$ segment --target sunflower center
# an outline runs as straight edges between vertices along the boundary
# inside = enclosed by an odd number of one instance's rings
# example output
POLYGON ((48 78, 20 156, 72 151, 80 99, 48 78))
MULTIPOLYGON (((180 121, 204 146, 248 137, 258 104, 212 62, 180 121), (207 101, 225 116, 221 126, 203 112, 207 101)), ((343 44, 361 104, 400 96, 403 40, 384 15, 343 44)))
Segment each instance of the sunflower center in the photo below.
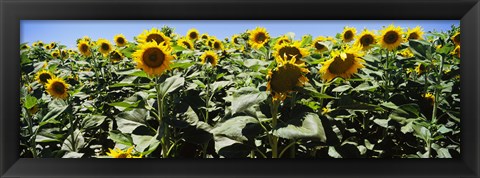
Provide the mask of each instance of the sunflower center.
POLYGON ((287 91, 292 91, 299 81, 302 75, 300 68, 294 65, 290 64, 287 64, 283 66, 272 72, 272 77, 270 83, 271 90, 275 92, 282 93, 289 92, 287 91))
POLYGON ((239 43, 238 38, 234 38, 233 40, 235 44, 238 44, 239 43))
POLYGON ((107 43, 102 43, 101 46, 102 50, 107 51, 111 48, 110 47, 107 43))
POLYGON ((117 158, 127 158, 128 156, 129 155, 125 153, 121 153, 117 155, 117 158))
POLYGON ((208 54, 205 58, 206 62, 211 63, 209 64, 213 64, 215 61, 213 56, 209 55, 208 54))
POLYGON ((125 40, 124 38, 117 38, 117 43, 122 44, 126 41, 125 40))
POLYGON ((220 49, 220 43, 219 42, 215 42, 213 45, 214 48, 216 49, 220 49))
POLYGON ((344 73, 354 65, 354 60, 355 56, 352 54, 347 54, 347 58, 344 60, 342 60, 340 56, 335 57, 334 61, 332 62, 328 68, 328 70, 332 73, 336 75, 339 75, 344 73))
POLYGON ((198 36, 198 34, 194 32, 191 32, 189 35, 190 38, 192 39, 196 39, 198 36))
POLYGON ((316 42, 315 45, 314 45, 317 50, 321 50, 325 48, 325 46, 318 42, 316 42))
POLYGON ((163 37, 159 34, 149 34, 146 40, 148 42, 156 41, 159 45, 161 42, 165 42, 164 41, 163 37))
POLYGON ((456 35, 454 38, 454 41, 458 43, 460 42, 460 35, 456 35))
POLYGON ((165 54, 160 49, 156 48, 148 48, 150 49, 146 49, 142 57, 143 57, 143 62, 149 67, 154 68, 158 67, 162 65, 165 59, 165 54))
POLYGON ((255 40, 257 43, 261 43, 265 41, 266 39, 267 38, 265 33, 259 33, 255 36, 255 40))
POLYGON ((111 56, 111 59, 116 60, 120 60, 121 58, 120 54, 118 52, 114 51, 111 56))
POLYGON ((52 87, 55 92, 59 94, 63 94, 65 92, 65 88, 64 84, 59 82, 56 82, 52 84, 52 87))
POLYGON ((48 79, 51 79, 52 78, 50 74, 44 73, 45 74, 41 74, 39 77, 40 81, 46 83, 48 79))
POLYGON ((384 35, 383 40, 388 44, 393 44, 398 41, 399 37, 399 34, 397 32, 393 31, 390 31, 388 32, 384 35))
POLYGON ((353 32, 349 30, 350 31, 346 31, 344 35, 344 39, 348 40, 352 38, 353 36, 353 32))
POLYGON ((86 44, 82 44, 81 46, 82 52, 87 52, 88 50, 88 46, 86 44))
POLYGON ((374 42, 373 36, 371 35, 366 35, 364 36, 360 39, 360 42, 363 47, 364 46, 368 46, 374 42))
POLYGON ((408 39, 418 39, 419 37, 420 36, 416 33, 412 33, 410 34, 408 39))
POLYGON ((183 44, 188 48, 192 48, 190 44, 190 43, 184 41, 183 44))

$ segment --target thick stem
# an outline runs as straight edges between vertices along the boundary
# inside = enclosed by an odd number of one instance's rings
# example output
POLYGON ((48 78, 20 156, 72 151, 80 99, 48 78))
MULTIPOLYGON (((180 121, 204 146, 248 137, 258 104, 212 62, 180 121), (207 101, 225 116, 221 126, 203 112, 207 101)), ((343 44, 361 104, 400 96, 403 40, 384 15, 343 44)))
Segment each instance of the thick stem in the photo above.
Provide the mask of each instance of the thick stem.
MULTIPOLYGON (((277 125, 277 119, 278 109, 280 102, 279 100, 274 100, 273 103, 273 105, 271 109, 272 115, 272 129, 275 129, 277 125)), ((272 146, 271 144, 272 150, 272 158, 278 158, 278 136, 277 138, 274 134, 273 136, 273 132, 272 130, 271 138, 272 146)))
POLYGON ((161 139, 162 147, 162 157, 164 158, 168 157, 168 141, 166 135, 168 131, 168 130, 167 126, 163 120, 163 98, 160 93, 160 88, 159 79, 160 78, 156 77, 154 79, 156 91, 157 91, 157 112, 159 124, 159 126, 157 130, 157 132, 161 132, 162 125, 164 128, 164 134, 163 134, 161 139))

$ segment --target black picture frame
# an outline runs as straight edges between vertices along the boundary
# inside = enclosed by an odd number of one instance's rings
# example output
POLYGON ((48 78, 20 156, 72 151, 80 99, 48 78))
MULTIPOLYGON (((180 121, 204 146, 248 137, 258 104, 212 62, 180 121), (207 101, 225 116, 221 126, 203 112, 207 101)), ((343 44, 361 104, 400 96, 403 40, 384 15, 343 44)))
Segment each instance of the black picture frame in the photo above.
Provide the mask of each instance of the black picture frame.
POLYGON ((140 0, 117 0, 113 1, 101 0, 0 0, 1 19, 0 44, 0 177, 466 177, 480 177, 479 140, 480 69, 480 4, 478 0, 392 0, 388 1, 374 0, 298 0, 294 1, 282 0, 197 0, 164 0, 160 1, 140 0), (203 20, 207 19, 224 20, 340 20, 461 20, 462 59, 461 64, 461 130, 461 159, 283 159, 277 160, 269 159, 257 160, 235 159, 97 159, 35 159, 19 158, 19 86, 20 72, 18 46, 20 38, 20 20, 41 20, 39 19, 78 20, 111 20, 115 19, 132 20, 162 19, 167 20, 203 20))

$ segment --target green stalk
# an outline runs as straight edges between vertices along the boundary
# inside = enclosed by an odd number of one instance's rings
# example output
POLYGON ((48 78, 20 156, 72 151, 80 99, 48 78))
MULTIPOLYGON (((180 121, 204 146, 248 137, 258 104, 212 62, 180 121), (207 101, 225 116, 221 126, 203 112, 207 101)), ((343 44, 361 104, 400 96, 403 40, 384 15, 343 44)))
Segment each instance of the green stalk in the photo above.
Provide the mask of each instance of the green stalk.
POLYGON ((168 141, 166 137, 167 131, 168 131, 167 126, 164 122, 163 119, 163 99, 160 95, 160 85, 158 81, 159 79, 160 78, 156 77, 154 79, 156 91, 157 91, 157 112, 159 123, 159 128, 158 126, 157 132, 158 132, 162 131, 160 130, 162 125, 165 127, 164 134, 163 134, 161 139, 162 149, 162 157, 165 158, 168 156, 168 148, 167 144, 168 141))
MULTIPOLYGON (((210 81, 210 73, 208 68, 207 71, 207 78, 206 85, 205 104, 205 115, 204 122, 208 124, 209 114, 208 107, 209 109, 209 103, 211 98, 210 93, 210 85, 209 87, 210 81)), ((203 144, 202 151, 202 158, 206 158, 207 156, 207 152, 209 141, 206 142, 208 143, 203 144)), ((213 96, 213 92, 211 95, 213 96)))
POLYGON ((29 116, 28 116, 28 112, 27 114, 27 118, 28 117, 27 121, 29 131, 31 135, 30 142, 31 149, 30 147, 33 157, 33 158, 37 158, 36 143, 35 138, 36 140, 36 133, 33 132, 33 118, 29 116))
POLYGON ((272 148, 272 158, 278 158, 278 136, 277 138, 274 134, 273 136, 273 129, 275 129, 277 125, 278 109, 280 102, 279 100, 275 100, 274 102, 273 100, 273 105, 271 109, 272 117, 272 132, 270 136, 272 144, 271 146, 272 148))

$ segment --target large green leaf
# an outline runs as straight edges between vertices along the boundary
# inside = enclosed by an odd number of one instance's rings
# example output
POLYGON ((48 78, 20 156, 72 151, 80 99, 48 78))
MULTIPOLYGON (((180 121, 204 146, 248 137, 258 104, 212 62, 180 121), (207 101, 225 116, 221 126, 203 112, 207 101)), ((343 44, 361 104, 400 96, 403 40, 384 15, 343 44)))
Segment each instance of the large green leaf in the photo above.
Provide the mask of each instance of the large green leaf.
POLYGON ((267 99, 268 95, 264 92, 259 91, 258 89, 252 88, 240 88, 236 94, 234 94, 231 109, 233 114, 245 111, 246 109, 267 99))
POLYGON ((321 121, 318 115, 314 113, 307 112, 303 114, 302 120, 293 119, 289 120, 292 121, 286 125, 279 128, 274 131, 274 134, 279 137, 289 139, 300 139, 304 138, 317 139, 323 142, 327 141, 326 140, 326 135, 321 121))
POLYGON ((81 134, 80 130, 76 129, 77 130, 74 130, 73 134, 69 134, 67 138, 64 141, 62 145, 62 150, 70 151, 75 152, 79 152, 85 145, 85 140, 82 133, 81 134))
POLYGON ((165 81, 160 84, 160 95, 163 97, 161 98, 165 97, 168 94, 176 90, 184 85, 185 81, 186 80, 182 77, 178 76, 174 76, 167 78, 165 81))
POLYGON ((36 105, 37 103, 37 98, 33 97, 34 96, 27 95, 25 98, 24 106, 26 109, 30 109, 36 105))
POLYGON ((63 100, 57 99, 52 101, 48 104, 48 106, 49 112, 43 117, 42 122, 48 122, 48 120, 54 120, 64 112, 68 107, 68 104, 63 100))
POLYGON ((223 136, 240 142, 244 142, 248 140, 247 136, 251 136, 255 135, 256 130, 251 124, 255 125, 259 124, 258 120, 250 116, 239 116, 229 119, 215 127, 210 131, 216 136, 223 136))
POLYGON ((130 134, 121 133, 121 132, 117 130, 113 130, 109 132, 109 136, 114 142, 122 144, 129 146, 132 146, 133 144, 133 140, 130 134))
POLYGON ((419 118, 419 111, 420 109, 418 105, 416 104, 410 103, 412 104, 407 104, 399 106, 399 108, 395 110, 389 115, 389 119, 393 120, 404 125, 408 123, 407 120, 415 119, 419 118))
POLYGON ((122 112, 116 116, 115 115, 116 122, 117 120, 118 130, 119 130, 123 133, 132 133, 136 128, 140 126, 144 126, 146 123, 146 119, 148 115, 148 113, 146 109, 132 109, 134 110, 122 112))
POLYGON ((82 124, 81 123, 83 129, 91 129, 99 126, 106 120, 104 119, 108 116, 98 115, 88 115, 83 119, 82 124))

